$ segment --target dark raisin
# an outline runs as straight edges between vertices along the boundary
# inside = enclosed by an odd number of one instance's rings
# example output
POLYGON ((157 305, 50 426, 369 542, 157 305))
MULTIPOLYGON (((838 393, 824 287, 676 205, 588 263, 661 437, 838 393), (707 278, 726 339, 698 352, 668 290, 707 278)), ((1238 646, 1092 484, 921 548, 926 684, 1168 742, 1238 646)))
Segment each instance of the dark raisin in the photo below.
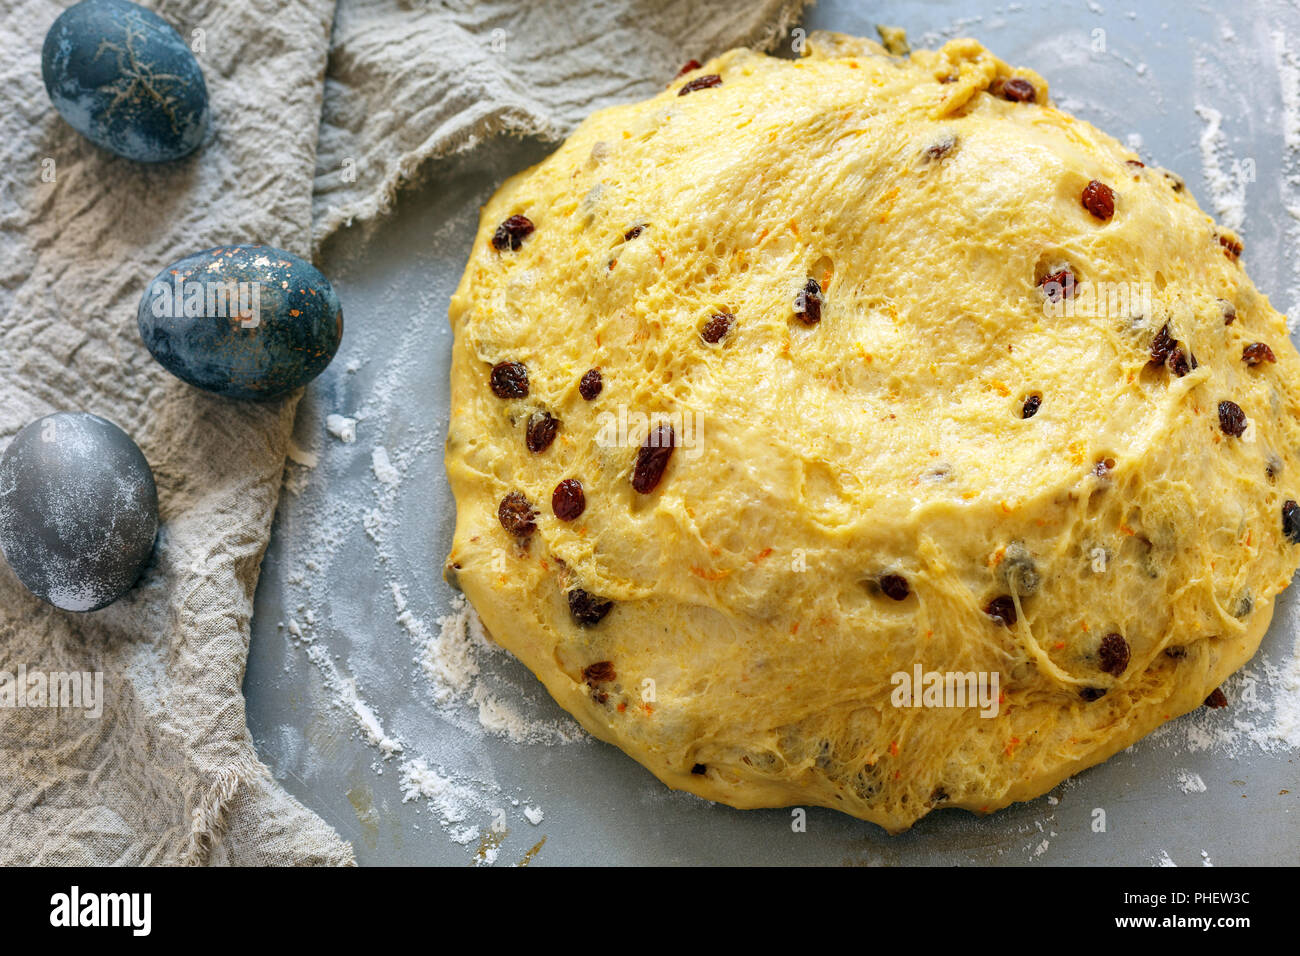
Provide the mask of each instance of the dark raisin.
POLYGON ((1126 669, 1130 660, 1130 649, 1126 640, 1119 633, 1109 633, 1103 637, 1098 650, 1099 667, 1102 671, 1118 678, 1126 669))
POLYGON ((1027 397, 1024 402, 1022 408, 1022 419, 1028 419, 1033 417, 1041 407, 1042 399, 1040 395, 1034 394, 1027 397))
POLYGON ((1149 363, 1153 368, 1165 365, 1177 345, 1171 334, 1169 324, 1165 323, 1153 339, 1150 349, 1150 359, 1149 363))
POLYGON ((1114 194, 1110 187, 1096 180, 1091 180, 1083 190, 1081 196, 1081 205, 1095 217, 1103 221, 1111 219, 1114 213, 1114 194))
POLYGON ((1247 419, 1243 410, 1235 403, 1225 399, 1218 404, 1218 412, 1221 431, 1229 436, 1240 437, 1244 432, 1247 426, 1247 419))
POLYGON ((1158 170, 1166 180, 1174 192, 1181 192, 1185 187, 1185 181, 1177 174, 1165 169, 1158 170))
POLYGON ((719 312, 713 314, 703 328, 700 334, 704 341, 711 344, 716 344, 728 333, 735 319, 734 315, 727 312, 719 312))
POLYGON ((540 453, 546 450, 553 443, 560 425, 560 421, 549 413, 540 411, 532 414, 528 420, 526 428, 526 444, 530 452, 540 453))
POLYGON ((583 669, 583 676, 585 681, 591 684, 611 682, 617 678, 613 662, 605 660, 593 663, 583 669))
POLYGON ((676 435, 671 425, 660 423, 650 431, 638 451, 631 479, 633 489, 642 494, 647 494, 654 490, 661 481, 675 447, 676 435))
POLYGON ((1125 160, 1126 165, 1136 168, 1144 168, 1145 164, 1139 160, 1133 159, 1125 160))
POLYGON ((579 383, 579 393, 584 400, 590 401, 595 399, 600 393, 603 387, 602 374, 600 368, 592 368, 585 373, 579 383))
POLYGON ((910 594, 910 587, 906 578, 898 574, 885 574, 879 578, 880 589, 886 595, 896 601, 904 601, 910 594))
POLYGON ((581 481, 571 478, 562 480, 553 491, 552 500, 553 513, 562 521, 574 521, 585 511, 585 495, 581 481))
POLYGON ((797 295, 795 301, 795 316, 805 324, 812 325, 820 321, 823 301, 821 287, 815 278, 809 278, 804 286, 797 295))
POLYGON ((515 491, 506 495, 500 503, 497 516, 504 529, 512 535, 522 538, 531 534, 536 528, 535 513, 529 501, 523 493, 515 491))
POLYGON ((1084 687, 1079 692, 1080 697, 1087 702, 1093 702, 1103 697, 1106 693, 1106 689, 1102 688, 1088 687, 1084 687))
POLYGON ((1016 609, 1012 597, 1004 595, 991 600, 984 608, 984 613, 994 620, 1008 627, 1014 626, 1017 621, 1016 609))
POLYGON ((1196 368, 1198 364, 1194 356, 1180 345, 1173 350, 1168 359, 1167 364, 1171 372, 1178 377, 1183 377, 1196 368))
POLYGON ((624 235, 624 241, 630 241, 641 235, 645 227, 642 225, 637 225, 628 230, 624 235))
POLYGON ((1055 303, 1067 298, 1073 298, 1075 290, 1075 277, 1069 269, 1062 269, 1046 275, 1037 283, 1049 301, 1055 303))
POLYGON ((1244 250, 1244 245, 1238 238, 1220 234, 1217 237, 1219 243, 1224 249, 1226 254, 1231 258, 1235 260, 1239 258, 1244 250))
POLYGON ((997 95, 1008 101, 1024 103, 1036 101, 1036 90, 1032 83, 1022 77, 1011 77, 998 84, 996 89, 997 95))
POLYGON ((1216 688, 1204 701, 1204 706, 1216 709, 1225 707, 1229 704, 1226 696, 1221 688, 1216 688))
POLYGON ((493 247, 499 251, 503 251, 507 249, 518 250, 523 240, 534 231, 535 227, 531 220, 522 215, 512 215, 499 225, 495 231, 492 241, 493 247))
POLYGON ((707 772, 707 767, 703 764, 698 763, 693 765, 691 772, 694 775, 705 775, 707 772))
POLYGON ((601 621, 609 612, 612 608, 613 602, 595 596, 580 588, 575 588, 568 592, 568 602, 571 617, 578 626, 588 627, 593 626, 601 621))
POLYGON ((1287 500, 1284 504, 1282 510, 1282 522, 1284 535, 1293 543, 1300 543, 1300 505, 1294 500, 1287 500))
POLYGON ((491 369, 490 381, 491 389, 496 396, 505 399, 520 398, 527 397, 529 393, 529 382, 527 368, 520 362, 500 362, 491 369))
POLYGON ((1266 343, 1257 342, 1246 345, 1243 349, 1242 359, 1249 367, 1257 366, 1265 362, 1276 363, 1276 358, 1272 350, 1266 343))
POLYGON ((694 59, 690 59, 682 68, 676 76, 680 77, 701 67, 700 62, 694 59))
POLYGON ((722 78, 716 74, 707 74, 693 79, 684 84, 679 91, 679 96, 683 96, 690 93, 704 89, 719 86, 722 82, 722 78))
POLYGON ((1220 299, 1217 300, 1220 305, 1224 321, 1224 325, 1231 325, 1237 317, 1237 313, 1234 305, 1226 300, 1220 299))

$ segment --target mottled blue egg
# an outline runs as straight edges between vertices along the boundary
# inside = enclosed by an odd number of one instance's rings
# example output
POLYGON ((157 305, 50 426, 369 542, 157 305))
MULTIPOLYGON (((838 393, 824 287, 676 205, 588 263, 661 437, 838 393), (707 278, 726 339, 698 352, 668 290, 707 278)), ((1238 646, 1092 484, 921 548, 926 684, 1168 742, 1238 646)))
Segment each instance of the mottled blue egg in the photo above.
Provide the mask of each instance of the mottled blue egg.
POLYGON ((125 432, 109 421, 89 413, 65 412, 45 416, 19 430, 0 460, 0 547, 12 571, 35 596, 69 611, 94 611, 116 601, 134 585, 151 557, 158 525, 157 493, 152 472, 140 449, 125 432))
POLYGON ((163 270, 148 286, 138 308, 138 327, 146 347, 165 368, 191 385, 232 398, 273 399, 306 384, 326 368, 339 347, 343 330, 342 308, 329 281, 313 265, 290 253, 263 244, 218 247, 189 256, 163 270))
POLYGON ((48 31, 43 46, 42 75, 52 103, 67 122, 96 145, 127 158, 144 162, 162 162, 183 157, 198 147, 208 125, 208 93, 199 64, 178 33, 155 13, 127 0, 83 0, 62 13, 48 31))

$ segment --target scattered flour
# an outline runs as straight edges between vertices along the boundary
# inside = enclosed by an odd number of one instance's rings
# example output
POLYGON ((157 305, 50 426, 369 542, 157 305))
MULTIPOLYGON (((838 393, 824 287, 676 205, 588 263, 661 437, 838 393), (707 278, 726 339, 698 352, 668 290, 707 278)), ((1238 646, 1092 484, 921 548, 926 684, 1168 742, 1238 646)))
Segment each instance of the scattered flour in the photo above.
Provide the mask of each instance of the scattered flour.
POLYGON ((328 433, 345 444, 353 443, 356 439, 356 433, 357 419, 347 417, 337 414, 329 414, 326 419, 326 426, 328 433))
POLYGON ((1199 141, 1203 174, 1209 188, 1211 204, 1216 215, 1222 224, 1235 231, 1241 230, 1245 221, 1245 197, 1248 178, 1244 168, 1232 158, 1226 135, 1222 131, 1222 113, 1217 109, 1204 105, 1197 105, 1194 109, 1204 124, 1199 141), (1229 168, 1225 170, 1225 162, 1229 168))
MULTIPOLYGON (((402 434, 392 426, 408 390, 404 384, 417 364, 417 349, 399 349, 396 364, 387 366, 354 413, 327 415, 324 428, 333 437, 308 469, 295 469, 312 517, 309 527, 287 527, 288 549, 302 564, 284 573, 291 592, 285 603, 297 611, 284 627, 323 679, 329 706, 347 714, 362 738, 379 753, 371 769, 382 775, 385 761, 398 756, 402 801, 426 804, 451 842, 470 849, 478 866, 496 862, 509 831, 506 812, 535 827, 542 824, 543 812, 536 802, 504 794, 496 781, 473 778, 458 768, 483 739, 497 735, 519 744, 563 744, 588 738, 567 714, 557 719, 534 716, 536 694, 502 675, 517 669, 506 651, 492 641, 463 597, 455 595, 441 616, 425 595, 438 587, 434 561, 416 561, 395 554, 408 502, 421 493, 406 479, 441 450, 441 438, 433 429, 369 448, 370 494, 331 495, 329 483, 351 473, 357 458, 356 424, 373 420, 388 434, 402 434), (383 687, 394 674, 370 652, 348 657, 357 676, 346 675, 336 651, 382 639, 391 621, 411 644, 414 683, 384 691, 385 708, 397 691, 391 716, 407 714, 404 701, 413 690, 419 700, 431 705, 453 731, 429 740, 418 725, 411 733, 423 742, 419 747, 386 728, 385 711, 367 701, 357 686, 383 687), (392 601, 392 617, 385 621, 381 603, 378 608, 339 585, 340 573, 377 578, 380 601, 392 601), (366 552, 374 562, 374 572, 365 572, 366 552), (367 547, 358 550, 358 536, 367 547)), ((423 343, 424 323, 414 322, 410 333, 423 343)))
POLYGON ((447 704, 472 692, 475 679, 479 674, 479 651, 487 647, 487 639, 477 615, 462 594, 453 599, 451 613, 438 618, 439 634, 435 640, 426 639, 419 659, 421 667, 430 684, 431 692, 438 703, 447 704))
MULTIPOLYGON (((343 675, 324 647, 310 638, 305 638, 308 656, 320 672, 327 688, 332 693, 334 705, 351 712, 367 741, 378 749, 386 759, 403 750, 401 742, 386 733, 379 719, 371 708, 360 696, 354 679, 343 675)), ((290 631, 294 632, 295 622, 291 622, 290 631)))
POLYGON ((1177 865, 1169 855, 1167 851, 1161 850, 1156 862, 1157 867, 1177 867, 1177 865))
POLYGON ((1185 770, 1178 771, 1178 780, 1179 786, 1183 793, 1202 793, 1206 792, 1207 788, 1203 780, 1198 774, 1185 770))
MULTIPOLYGON (((1286 255, 1288 260, 1293 294, 1300 296, 1300 268, 1300 55, 1288 44, 1286 36, 1282 31, 1275 31, 1271 33, 1275 65, 1279 79, 1282 102, 1282 129, 1285 152, 1282 158, 1281 200, 1290 220, 1286 228, 1286 255)), ((1300 318, 1300 298, 1292 300, 1287 307, 1290 331, 1294 334, 1300 318)))
POLYGON ((486 805, 478 789, 458 783, 451 778, 431 769, 423 757, 403 762, 400 768, 400 784, 404 802, 423 798, 439 818, 439 822, 454 842, 465 846, 477 839, 480 833, 479 827, 465 824, 471 810, 486 810, 486 805))
POLYGON ((1300 749, 1300 631, 1292 631, 1297 635, 1292 653, 1276 677, 1272 718, 1267 734, 1270 741, 1276 741, 1293 750, 1300 749))
MULTIPOLYGON (((518 743, 567 743, 584 739, 585 734, 570 717, 550 722, 529 719, 510 704, 493 695, 483 678, 482 658, 505 653, 487 635, 477 615, 464 597, 458 594, 452 600, 450 613, 437 619, 438 635, 429 635, 423 625, 408 630, 418 643, 420 668, 429 680, 431 692, 438 703, 446 705, 467 699, 477 710, 479 722, 484 729, 518 743)), ((400 619, 406 608, 399 589, 394 586, 400 619)))
MULTIPOLYGON (((1300 637, 1297 645, 1282 666, 1275 665, 1266 653, 1262 653, 1221 685, 1231 707, 1223 710, 1202 707, 1160 727, 1145 739, 1190 753, 1210 751, 1232 757, 1239 757, 1252 752, 1279 754, 1300 750, 1300 637), (1262 688, 1269 688, 1271 693, 1261 694, 1262 688)), ((1293 609, 1280 624, 1295 634, 1297 613, 1293 609)))
POLYGON ((372 469, 376 478, 382 483, 388 485, 397 485, 400 480, 400 474, 392 464, 386 448, 382 446, 376 446, 372 453, 372 469))

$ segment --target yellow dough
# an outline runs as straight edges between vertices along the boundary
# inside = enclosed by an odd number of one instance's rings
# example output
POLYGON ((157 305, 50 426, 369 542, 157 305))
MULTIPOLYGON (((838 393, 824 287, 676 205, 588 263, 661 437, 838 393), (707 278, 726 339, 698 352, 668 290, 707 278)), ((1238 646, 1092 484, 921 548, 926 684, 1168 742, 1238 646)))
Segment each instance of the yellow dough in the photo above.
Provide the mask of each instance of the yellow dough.
POLYGON ((738 807, 828 805, 898 832, 938 806, 985 812, 1036 796, 1199 704, 1252 655, 1300 558, 1286 531, 1287 501, 1300 496, 1299 360, 1282 319, 1242 271, 1239 240, 1205 215, 1175 175, 1145 166, 1119 142, 1051 106, 1042 77, 1004 64, 971 39, 898 59, 870 41, 818 33, 799 62, 736 49, 679 78, 652 100, 595 113, 545 162, 510 179, 489 202, 450 314, 455 335, 446 462, 459 513, 446 576, 465 592, 492 635, 520 658, 589 732, 622 748, 669 785, 738 807), (998 706, 898 706, 898 676, 972 673, 998 706), (649 426, 671 422, 677 441, 659 484, 645 493, 631 481, 649 426), (553 513, 552 492, 566 478, 582 482, 586 511, 568 522, 553 513), (498 506, 516 492, 536 510, 531 534, 507 532, 498 506), (527 397, 499 397, 489 383, 499 362, 526 367, 527 397), (569 611, 573 589, 613 603, 605 618, 583 627, 569 611), (530 421, 544 439, 544 413, 559 421, 550 446, 528 449, 530 421), (604 387, 588 401, 579 380, 599 367, 604 387), (734 318, 716 343, 701 334, 720 313, 734 318), (514 215, 533 225, 496 241, 499 226, 514 215))

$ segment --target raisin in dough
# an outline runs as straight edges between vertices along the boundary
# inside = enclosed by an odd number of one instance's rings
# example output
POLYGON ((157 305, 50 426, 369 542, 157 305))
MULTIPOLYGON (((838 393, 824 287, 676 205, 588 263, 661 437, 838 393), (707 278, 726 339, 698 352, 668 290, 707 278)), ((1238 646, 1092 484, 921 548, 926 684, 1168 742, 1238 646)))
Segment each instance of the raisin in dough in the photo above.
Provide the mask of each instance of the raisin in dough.
POLYGON ((797 63, 737 49, 680 78, 652 100, 595 113, 547 160, 507 181, 488 204, 450 314, 455 336, 446 462, 459 513, 448 570, 496 639, 517 655, 591 734, 617 745, 671 786, 740 808, 823 804, 899 831, 938 806, 985 812, 1036 796, 1196 706, 1253 654, 1300 557, 1283 513, 1300 492, 1299 358, 1282 319, 1242 271, 1239 240, 1205 215, 1176 176, 1142 164, 1119 142, 1052 106, 1041 76, 1005 65, 972 39, 894 59, 872 42, 821 34, 797 63), (928 671, 999 673, 1001 708, 990 720, 970 708, 896 708, 892 674, 928 671), (642 414, 683 428, 660 482, 646 494, 633 489, 642 414), (1088 283, 1136 283, 1150 290, 1125 309, 1086 303, 1088 283), (573 521, 556 517, 551 495, 566 478, 581 482, 586 509, 573 521), (1081 315, 1052 314, 1044 300, 1071 293, 1081 315), (635 427, 621 444, 607 426, 623 409, 635 427), (1242 351, 1263 341, 1276 359, 1248 365, 1242 351), (578 383, 599 367, 603 388, 588 401, 578 383), (551 442, 530 451, 530 423, 551 442))

